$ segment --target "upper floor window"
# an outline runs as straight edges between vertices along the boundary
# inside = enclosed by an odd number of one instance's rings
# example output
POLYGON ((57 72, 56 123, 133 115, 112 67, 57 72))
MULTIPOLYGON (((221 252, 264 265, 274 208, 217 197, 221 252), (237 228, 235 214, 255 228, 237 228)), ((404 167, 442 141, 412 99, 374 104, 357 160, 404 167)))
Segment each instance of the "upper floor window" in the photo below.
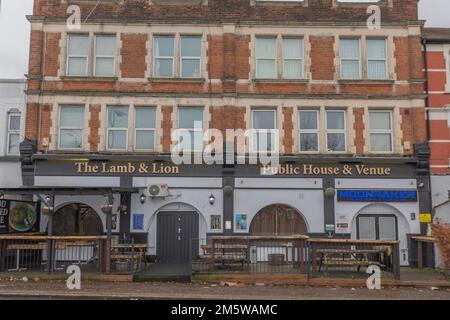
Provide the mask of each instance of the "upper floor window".
POLYGON ((154 64, 153 76, 158 77, 173 77, 178 76, 184 78, 201 78, 201 50, 202 52, 201 36, 190 35, 182 36, 177 40, 176 36, 164 35, 154 37, 154 64), (180 61, 179 66, 176 69, 175 60, 180 61), (179 50, 175 50, 177 45, 179 42, 179 50))
POLYGON ((277 145, 276 122, 276 111, 268 109, 266 110, 252 110, 252 151, 256 152, 266 151, 273 152, 277 151, 277 145))
POLYGON ((368 79, 373 79, 377 80, 380 79, 387 79, 387 56, 386 39, 367 39, 366 43, 367 45, 367 75, 368 79))
POLYGON ((181 146, 183 150, 194 151, 201 151, 203 146, 203 108, 197 107, 178 107, 179 139, 181 146))
POLYGON ((340 49, 341 71, 341 79, 361 79, 360 54, 360 39, 340 39, 340 49))
POLYGON ((82 149, 83 145, 83 138, 84 116, 85 109, 84 106, 61 106, 60 109, 58 143, 58 148, 63 149, 82 149))
POLYGON ((369 114, 369 120, 370 142, 372 152, 393 152, 393 144, 392 121, 392 112, 388 111, 370 111, 369 114))
POLYGON ((115 76, 115 68, 116 46, 116 35, 97 35, 95 38, 95 57, 94 64, 95 62, 94 71, 94 76, 115 76))
POLYGON ((108 107, 107 113, 108 115, 107 138, 107 148, 110 150, 126 150, 128 147, 128 114, 129 110, 128 106, 115 106, 111 107, 108 107))
POLYGON ((303 78, 303 51, 304 53, 303 44, 303 39, 299 38, 283 38, 283 77, 289 79, 298 79, 303 78))
POLYGON ((155 150, 155 143, 156 121, 156 107, 135 107, 135 150, 155 150))
POLYGON ((175 50, 174 51, 175 44, 175 36, 154 36, 154 70, 153 75, 157 77, 173 77, 174 73, 174 58, 175 50))
POLYGON ((326 115, 327 135, 326 133, 327 145, 327 150, 330 152, 346 152, 346 128, 345 111, 327 111, 326 115))
POLYGON ((66 75, 71 76, 88 76, 88 67, 89 45, 89 35, 74 34, 68 35, 67 50, 67 64, 66 75))
POLYGON ((10 155, 17 155, 19 154, 20 132, 20 127, 21 117, 20 113, 13 112, 15 113, 9 113, 8 115, 7 138, 7 154, 10 155))
POLYGON ((299 134, 300 152, 315 152, 319 151, 319 112, 315 110, 300 110, 299 113, 299 134))
POLYGON ((276 59, 277 55, 276 44, 276 38, 256 38, 256 78, 264 78, 268 79, 277 77, 277 66, 276 59))
POLYGON ((181 77, 194 78, 200 78, 201 76, 200 70, 201 70, 201 36, 181 36, 181 77))

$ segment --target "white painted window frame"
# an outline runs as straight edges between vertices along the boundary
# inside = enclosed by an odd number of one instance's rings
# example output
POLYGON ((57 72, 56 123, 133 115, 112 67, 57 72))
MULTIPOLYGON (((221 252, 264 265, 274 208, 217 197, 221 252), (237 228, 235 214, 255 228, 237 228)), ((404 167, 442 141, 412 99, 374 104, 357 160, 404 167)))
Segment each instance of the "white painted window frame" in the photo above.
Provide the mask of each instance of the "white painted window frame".
POLYGON ((21 133, 21 118, 22 116, 20 112, 8 112, 7 117, 7 133, 6 150, 6 154, 10 156, 19 155, 20 153, 20 149, 18 153, 10 152, 10 149, 11 135, 18 135, 19 137, 19 144, 22 136, 21 133), (19 129, 11 129, 10 124, 11 126, 11 118, 14 117, 19 117, 19 129))
POLYGON ((339 38, 339 48, 340 68, 340 79, 343 80, 361 80, 362 78, 361 57, 362 52, 361 51, 361 38, 344 37, 340 37, 342 38, 339 38), (343 61, 356 61, 356 59, 352 59, 344 58, 342 57, 341 48, 341 41, 344 40, 353 40, 358 41, 359 50, 358 65, 358 69, 359 75, 358 73, 358 78, 344 78, 343 75, 343 61))
POLYGON ((94 77, 114 77, 116 76, 116 72, 117 40, 117 35, 115 34, 95 34, 94 37, 94 58, 93 73, 94 77), (99 37, 114 37, 116 46, 115 45, 114 55, 98 55, 97 52, 97 38, 99 37), (113 59, 113 67, 112 74, 110 75, 97 75, 96 70, 97 60, 98 58, 103 59, 113 59))
POLYGON ((82 105, 62 105, 59 107, 58 132, 58 149, 61 150, 83 150, 84 146, 84 127, 85 107, 82 105), (83 110, 83 122, 81 127, 64 127, 61 125, 61 121, 62 109, 66 107, 78 107, 83 110), (61 138, 60 140, 62 130, 81 130, 81 147, 79 148, 65 148, 61 147, 61 138))
POLYGON ((346 153, 348 149, 347 142, 347 121, 346 117, 347 115, 347 111, 345 110, 326 110, 325 119, 326 125, 325 123, 326 129, 325 135, 326 143, 326 151, 329 153, 346 153), (344 134, 344 150, 334 151, 330 150, 328 147, 328 134, 331 133, 329 134, 338 133, 344 134), (329 112, 333 113, 337 113, 339 112, 344 114, 344 129, 328 129, 328 116, 327 116, 329 112))
POLYGON ((134 135, 133 146, 134 144, 134 150, 139 151, 155 151, 156 149, 156 118, 157 108, 154 106, 135 106, 134 109, 135 122, 134 135), (155 110, 155 127, 153 128, 149 127, 145 128, 137 128, 136 126, 137 112, 139 109, 144 109, 146 108, 150 108, 155 110), (153 149, 139 148, 137 146, 137 133, 141 131, 148 132, 153 132, 153 145, 153 149))
POLYGON ((388 56, 388 45, 387 38, 369 38, 371 37, 367 38, 366 37, 366 51, 368 47, 367 42, 368 42, 372 40, 383 40, 385 44, 385 58, 383 59, 369 59, 367 52, 366 54, 367 74, 367 79, 370 80, 387 80, 389 79, 388 56), (371 78, 369 75, 369 62, 372 61, 383 61, 385 66, 385 78, 371 78))
POLYGON ((319 153, 320 151, 320 141, 321 143, 320 134, 320 110, 316 110, 310 109, 312 110, 304 109, 299 109, 298 112, 298 126, 299 136, 298 134, 299 141, 298 143, 299 153, 319 153), (304 134, 316 134, 317 136, 317 150, 313 151, 307 151, 301 150, 301 134, 304 134), (317 128, 315 129, 302 129, 301 126, 301 113, 303 113, 304 112, 315 112, 316 114, 317 128))
POLYGON ((277 52, 278 54, 277 44, 278 38, 276 35, 272 36, 265 36, 261 35, 260 37, 259 35, 255 37, 255 73, 256 79, 277 79, 278 77, 277 52), (270 39, 275 40, 275 57, 262 57, 258 55, 257 47, 257 43, 258 39, 270 39), (274 77, 269 77, 271 78, 265 77, 261 77, 259 74, 259 60, 273 60, 275 63, 275 73, 274 77))
POLYGON ((279 148, 278 143, 279 145, 278 137, 276 133, 277 129, 277 111, 276 109, 266 108, 268 109, 260 108, 256 108, 251 110, 251 114, 252 132, 250 142, 250 147, 251 153, 268 152, 275 152, 280 149, 279 148), (274 128, 276 129, 255 129, 254 126, 254 116, 256 112, 269 112, 273 113, 274 117, 273 122, 274 120, 274 128), (255 149, 254 146, 254 139, 255 135, 264 134, 270 133, 271 135, 275 135, 274 141, 274 145, 273 145, 271 150, 263 150, 255 149))
POLYGON ((153 36, 153 71, 152 73, 153 77, 158 78, 174 78, 175 74, 175 64, 176 46, 177 42, 176 41, 176 37, 178 37, 174 34, 158 34, 153 36), (157 56, 156 50, 155 49, 156 45, 155 45, 158 38, 172 38, 173 40, 173 56, 157 56), (172 72, 170 76, 157 75, 156 72, 156 62, 158 59, 161 60, 171 60, 172 62, 172 72))
POLYGON ((109 109, 119 107, 128 107, 128 110, 127 123, 129 123, 129 114, 130 114, 129 110, 129 106, 107 106, 106 110, 107 124, 106 122, 107 127, 106 138, 106 149, 110 151, 127 151, 128 147, 129 127, 110 128, 109 125, 109 109), (111 131, 125 131, 126 133, 126 145, 124 149, 110 148, 109 147, 109 132, 111 131))
POLYGON ((368 123, 369 131, 370 151, 371 153, 384 154, 390 154, 394 152, 394 140, 393 119, 393 112, 390 110, 369 110, 369 125, 368 123), (388 130, 376 129, 372 129, 370 126, 370 115, 374 113, 388 113, 390 118, 390 129, 388 130), (391 151, 373 151, 372 148, 372 134, 390 134, 391 147, 391 151))
POLYGON ((180 58, 179 56, 180 70, 180 75, 179 73, 180 78, 194 79, 201 78, 202 76, 202 55, 203 39, 202 35, 198 35, 194 34, 190 35, 184 34, 186 35, 180 35, 180 39, 179 43, 180 47, 179 52, 180 58), (193 56, 183 56, 182 53, 182 41, 183 37, 196 37, 200 39, 200 56, 197 57, 193 56), (183 61, 186 60, 198 60, 199 62, 199 68, 200 66, 199 73, 200 73, 199 77, 193 77, 183 76, 183 61))
POLYGON ((303 37, 299 37, 291 36, 293 37, 286 36, 282 38, 282 52, 283 58, 282 56, 283 62, 283 79, 294 79, 292 80, 304 79, 305 75, 304 64, 304 53, 305 49, 304 45, 305 45, 303 37), (300 41, 302 46, 301 55, 299 58, 285 58, 284 41, 284 40, 288 40, 286 39, 298 40, 300 41), (286 62, 289 61, 300 61, 301 69, 301 73, 300 77, 290 78, 292 77, 286 77, 285 72, 286 66, 286 62))
POLYGON ((81 76, 82 77, 87 77, 89 73, 89 55, 90 39, 89 34, 82 34, 72 33, 67 35, 66 48, 66 53, 67 51, 66 58, 66 76, 73 77, 81 76), (73 36, 81 36, 85 37, 88 43, 88 51, 86 55, 72 55, 68 52, 70 52, 70 38, 73 36), (84 58, 86 61, 86 66, 84 75, 73 75, 69 74, 69 62, 71 58, 84 58))
POLYGON ((202 128, 180 128, 178 124, 178 130, 179 136, 178 134, 177 140, 179 143, 181 137, 180 133, 183 132, 188 132, 190 133, 190 137, 193 137, 195 140, 195 133, 197 132, 201 132, 202 134, 202 142, 201 149, 192 149, 191 146, 188 150, 183 148, 184 151, 193 152, 202 152, 203 150, 204 143, 203 142, 203 135, 205 124, 205 120, 204 107, 196 106, 180 106, 177 111, 178 115, 177 115, 179 120, 180 116, 180 109, 202 109, 202 128))

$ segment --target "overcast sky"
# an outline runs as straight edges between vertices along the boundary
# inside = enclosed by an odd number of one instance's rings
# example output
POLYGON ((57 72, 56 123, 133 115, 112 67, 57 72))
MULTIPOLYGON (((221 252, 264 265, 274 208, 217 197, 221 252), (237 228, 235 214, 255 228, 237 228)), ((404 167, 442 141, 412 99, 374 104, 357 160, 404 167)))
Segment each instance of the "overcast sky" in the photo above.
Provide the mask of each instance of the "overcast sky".
MULTIPOLYGON (((1 4, 0 19, 0 78, 22 78, 27 72, 27 65, 29 45, 29 24, 24 15, 32 13, 32 0, 0 0, 1 4)), ((420 18, 427 20, 427 26, 432 27, 450 27, 450 0, 420 0, 420 18)))

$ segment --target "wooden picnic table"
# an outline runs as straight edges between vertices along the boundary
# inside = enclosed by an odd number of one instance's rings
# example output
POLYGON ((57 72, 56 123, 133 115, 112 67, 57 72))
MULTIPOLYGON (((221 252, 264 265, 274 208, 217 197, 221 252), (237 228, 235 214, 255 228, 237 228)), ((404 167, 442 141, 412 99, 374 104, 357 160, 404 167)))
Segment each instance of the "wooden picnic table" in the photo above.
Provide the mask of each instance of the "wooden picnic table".
POLYGON ((137 267, 138 270, 140 270, 142 265, 142 260, 147 267, 147 262, 145 258, 145 254, 149 245, 145 244, 121 243, 123 244, 113 244, 111 247, 112 251, 111 256, 111 261, 133 263, 133 271, 137 267))
POLYGON ((318 247, 317 252, 320 256, 319 267, 319 273, 323 265, 326 265, 328 271, 328 266, 357 266, 357 271, 360 271, 361 266, 377 265, 381 267, 384 266, 380 261, 372 261, 368 258, 370 254, 382 254, 388 250, 385 248, 380 247, 373 249, 341 249, 319 248, 318 247))

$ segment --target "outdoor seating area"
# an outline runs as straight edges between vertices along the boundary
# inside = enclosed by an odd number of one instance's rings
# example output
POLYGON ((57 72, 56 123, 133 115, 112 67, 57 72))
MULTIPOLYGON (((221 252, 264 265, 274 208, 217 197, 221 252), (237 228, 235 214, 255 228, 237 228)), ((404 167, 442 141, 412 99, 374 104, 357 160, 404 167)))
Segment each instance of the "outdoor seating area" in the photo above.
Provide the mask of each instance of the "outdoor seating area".
POLYGON ((384 272, 389 272, 396 278, 400 278, 399 249, 399 241, 367 240, 312 238, 305 236, 237 236, 232 237, 220 236, 214 236, 199 245, 199 254, 192 262, 193 273, 219 273, 223 272, 268 273, 298 273, 307 274, 312 277, 327 276, 338 273, 359 273, 366 270, 368 266, 377 266, 384 272))

